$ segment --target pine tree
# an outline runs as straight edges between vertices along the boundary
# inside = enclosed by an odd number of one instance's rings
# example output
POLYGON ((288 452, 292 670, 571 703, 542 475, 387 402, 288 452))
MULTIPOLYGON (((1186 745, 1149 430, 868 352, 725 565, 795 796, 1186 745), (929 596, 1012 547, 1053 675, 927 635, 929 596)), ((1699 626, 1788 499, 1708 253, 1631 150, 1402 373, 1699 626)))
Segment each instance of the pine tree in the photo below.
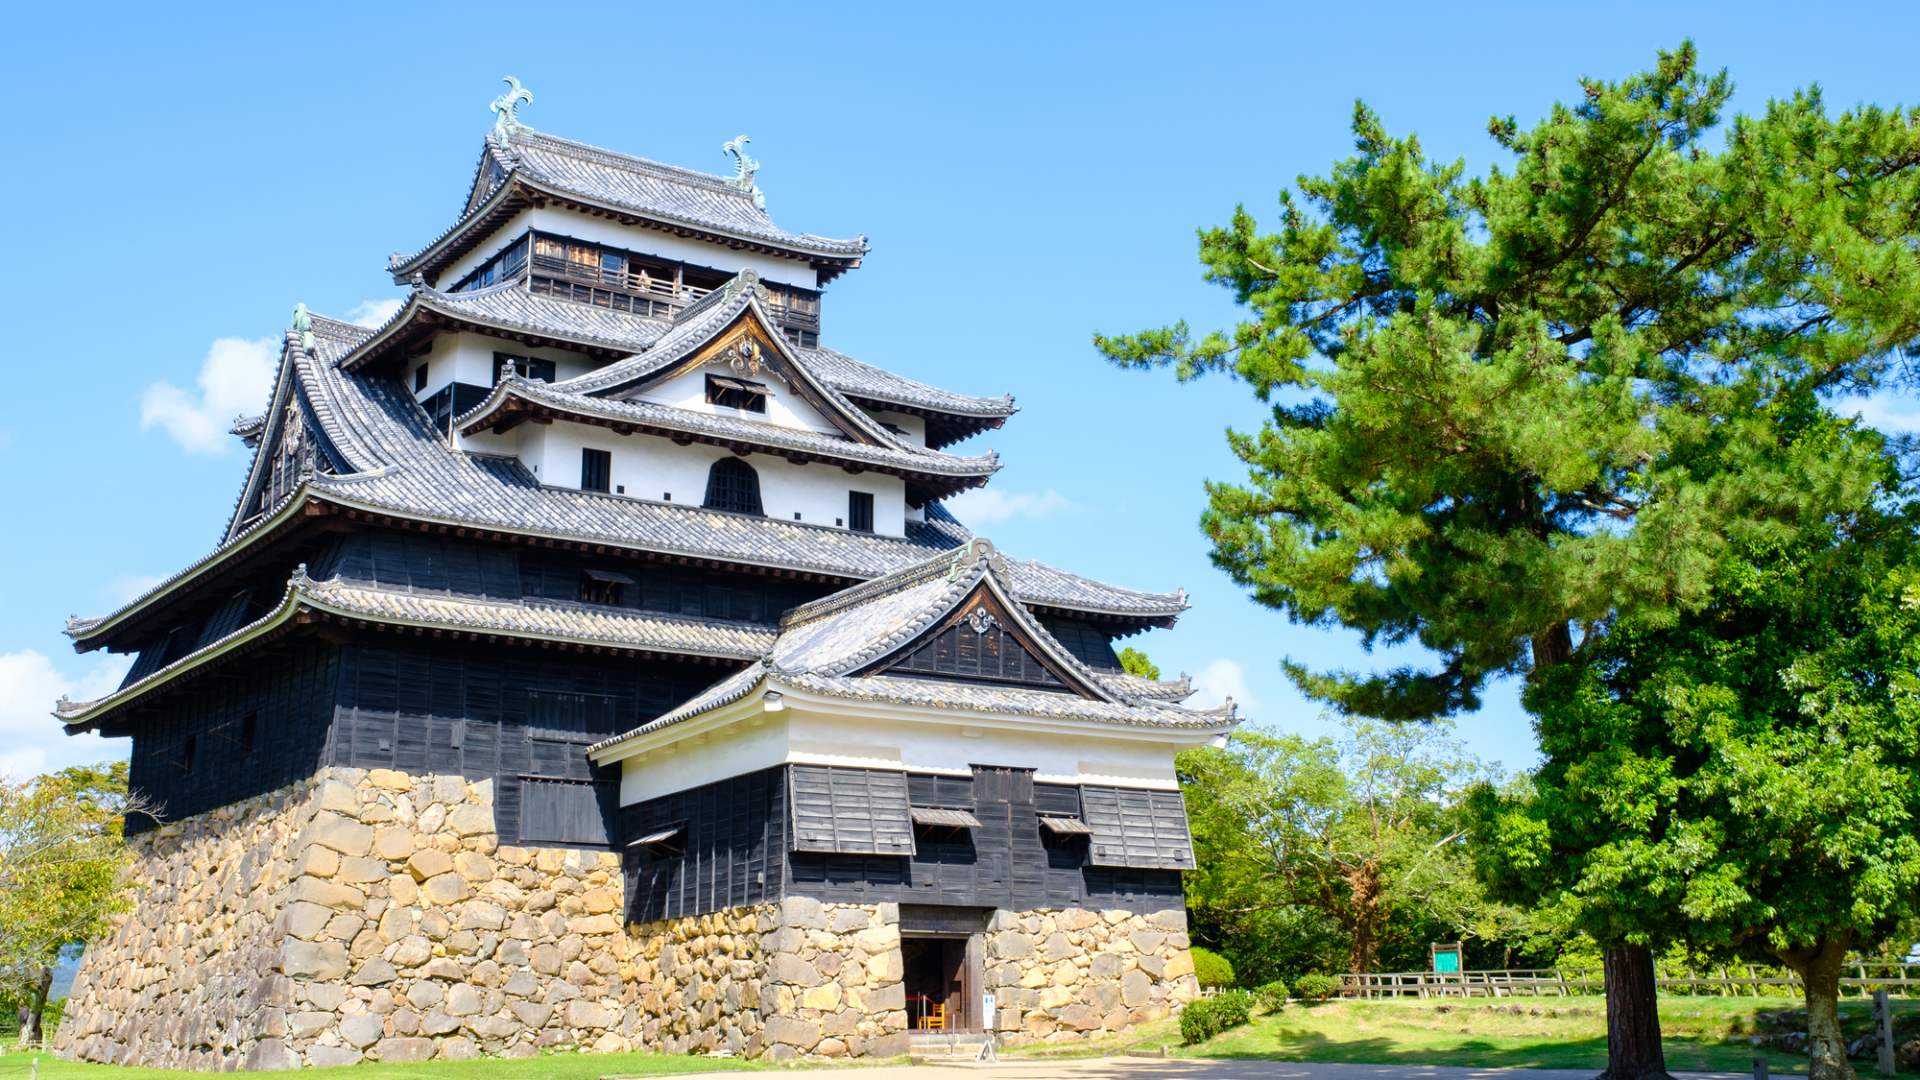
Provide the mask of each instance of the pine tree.
MULTIPOLYGON (((1731 535, 1790 537, 1872 497, 1880 459, 1782 441, 1766 403, 1879 385, 1920 335, 1920 113, 1865 107, 1830 118, 1816 89, 1721 124, 1733 86, 1726 73, 1702 73, 1689 43, 1624 81, 1581 80, 1581 97, 1524 131, 1512 117, 1491 120, 1488 131, 1513 161, 1480 177, 1428 157, 1416 137, 1394 137, 1364 103, 1353 114, 1356 155, 1282 193, 1278 231, 1264 232, 1244 209, 1199 236, 1207 278, 1228 288, 1248 314, 1232 330, 1194 336, 1185 323, 1125 336, 1095 335, 1096 347, 1122 367, 1171 367, 1182 381, 1217 371, 1244 380, 1273 413, 1259 431, 1228 434, 1248 478, 1211 484, 1203 523, 1215 561, 1259 600, 1306 624, 1356 627, 1368 645, 1418 643, 1436 658, 1431 666, 1367 674, 1287 668, 1303 688, 1349 713, 1410 721, 1474 709, 1489 678, 1579 669, 1609 624, 1624 617, 1659 626, 1707 604, 1731 535)), ((1650 950, 1671 929, 1653 922, 1607 940, 1610 1077, 1663 1076, 1650 950)))

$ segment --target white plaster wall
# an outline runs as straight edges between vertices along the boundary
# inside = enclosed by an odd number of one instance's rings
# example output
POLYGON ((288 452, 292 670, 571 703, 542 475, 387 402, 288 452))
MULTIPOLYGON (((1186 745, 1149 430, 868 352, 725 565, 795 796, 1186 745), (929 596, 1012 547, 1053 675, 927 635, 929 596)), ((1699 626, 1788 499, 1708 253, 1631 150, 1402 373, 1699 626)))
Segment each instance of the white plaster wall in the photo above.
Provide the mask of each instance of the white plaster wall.
MULTIPOLYGON (((516 456, 543 483, 563 487, 578 487, 583 448, 607 450, 611 455, 611 483, 616 495, 699 506, 704 497, 708 472, 715 460, 732 455, 729 450, 700 444, 681 446, 664 437, 637 434, 624 437, 602 427, 559 421, 549 424, 522 423, 504 437, 483 433, 462 438, 463 449, 516 456)), ((905 530, 905 484, 901 478, 874 473, 850 474, 828 462, 799 465, 765 454, 754 454, 744 459, 759 473, 764 513, 768 518, 805 523, 830 527, 846 519, 850 490, 874 494, 876 534, 902 536, 905 530)))
POLYGON ((725 246, 633 226, 627 226, 556 207, 539 207, 520 211, 434 279, 435 287, 450 287, 524 233, 528 226, 549 233, 732 273, 751 267, 764 279, 809 289, 820 289, 817 273, 804 261, 762 253, 735 251, 725 246))
POLYGON ((1096 736, 970 728, 966 726, 829 716, 790 708, 774 714, 758 713, 754 717, 622 762, 621 799, 623 806, 787 762, 967 775, 973 765, 1032 768, 1040 782, 1104 785, 1178 790, 1173 757, 1183 744, 1132 739, 1107 739, 1096 736))
POLYGON ((926 437, 925 418, 914 415, 884 410, 870 412, 870 416, 883 423, 890 423, 907 433, 901 437, 905 442, 922 447, 927 446, 926 437))
POLYGON ((698 741, 686 740, 638 759, 627 759, 622 766, 620 803, 627 805, 780 764, 785 760, 788 740, 786 719, 782 714, 759 714, 757 726, 748 721, 725 728, 698 741))
POLYGON ((839 717, 797 711, 789 723, 788 761, 964 774, 975 764, 1036 769, 1036 779, 1046 782, 1106 784, 1173 789, 1177 787, 1173 758, 1181 744, 1090 735, 971 727, 964 724, 908 723, 861 717, 839 717))
POLYGON ((749 380, 767 385, 767 410, 764 414, 708 403, 706 395, 706 378, 709 374, 725 377, 740 377, 725 363, 708 364, 647 388, 644 392, 631 395, 634 399, 655 402, 706 414, 738 417, 783 427, 837 435, 841 431, 829 419, 793 391, 777 376, 765 371, 749 380))
POLYGON ((568 379, 585 373, 599 365, 582 354, 546 347, 534 347, 509 340, 468 332, 453 332, 436 335, 426 355, 408 361, 403 384, 410 388, 414 385, 415 372, 421 363, 428 364, 428 378, 424 389, 416 392, 416 399, 424 399, 456 381, 482 386, 493 386, 496 373, 494 354, 500 352, 518 356, 530 356, 556 361, 556 379, 568 379))

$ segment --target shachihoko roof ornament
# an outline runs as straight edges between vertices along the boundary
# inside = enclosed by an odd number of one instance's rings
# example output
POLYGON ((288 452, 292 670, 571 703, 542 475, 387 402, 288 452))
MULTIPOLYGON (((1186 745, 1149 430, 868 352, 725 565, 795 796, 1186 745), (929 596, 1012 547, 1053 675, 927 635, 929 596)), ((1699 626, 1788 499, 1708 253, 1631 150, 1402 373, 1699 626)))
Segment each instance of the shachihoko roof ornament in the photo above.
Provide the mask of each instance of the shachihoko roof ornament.
POLYGON ((297 303, 293 315, 291 329, 298 334, 302 349, 311 352, 315 343, 312 328, 312 320, 311 315, 304 303, 297 303))
POLYGON ((495 114, 493 133, 497 145, 505 146, 511 134, 523 127, 517 119, 517 108, 520 103, 530 104, 534 101, 531 91, 522 86, 516 77, 510 75, 502 77, 509 87, 508 91, 495 98, 490 104, 490 108, 495 114))
POLYGON ((730 181, 733 187, 751 196, 756 209, 765 210, 765 197, 753 179, 761 164, 745 152, 750 139, 749 135, 741 134, 723 144, 723 152, 733 157, 736 163, 736 174, 730 181))

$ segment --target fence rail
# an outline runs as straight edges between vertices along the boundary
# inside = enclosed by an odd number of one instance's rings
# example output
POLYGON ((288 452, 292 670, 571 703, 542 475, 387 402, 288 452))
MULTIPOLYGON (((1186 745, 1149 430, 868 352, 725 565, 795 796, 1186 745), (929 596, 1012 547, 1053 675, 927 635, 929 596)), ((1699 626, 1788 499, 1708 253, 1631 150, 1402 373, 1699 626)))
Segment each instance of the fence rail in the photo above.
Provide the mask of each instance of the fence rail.
MULTIPOLYGON (((1601 993, 1605 983, 1599 969, 1509 969, 1451 972, 1409 972, 1340 975, 1340 995, 1352 998, 1566 996, 1601 993)), ((1662 990, 1702 996, 1762 996, 1771 993, 1798 994, 1800 981, 1792 971, 1751 965, 1724 966, 1711 973, 1666 971, 1658 974, 1657 985, 1662 990)), ((1842 997, 1853 991, 1865 998, 1881 988, 1902 997, 1920 990, 1920 964, 1895 961, 1867 961, 1851 964, 1841 980, 1842 997)))

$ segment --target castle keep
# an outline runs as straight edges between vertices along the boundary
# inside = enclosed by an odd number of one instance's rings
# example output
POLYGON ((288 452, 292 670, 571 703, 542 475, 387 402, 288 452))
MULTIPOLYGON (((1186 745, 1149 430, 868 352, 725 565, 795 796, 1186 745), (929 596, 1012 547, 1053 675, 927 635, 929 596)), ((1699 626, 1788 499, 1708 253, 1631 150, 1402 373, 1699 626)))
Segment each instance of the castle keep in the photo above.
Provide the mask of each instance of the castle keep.
POLYGON ((134 906, 87 953, 54 1045, 63 1056, 212 1070, 531 1054, 550 1047, 712 1052, 778 1059, 902 1054, 918 1032, 994 1033, 1004 1042, 1073 1039, 1163 1016, 1195 993, 1179 878, 1193 857, 1172 758, 1231 729, 1233 711, 1182 708, 1189 686, 1124 674, 1112 642, 1179 617, 1185 594, 1133 591, 1000 552, 946 512, 942 501, 992 478, 997 457, 953 449, 1014 415, 1011 397, 975 397, 906 379, 829 348, 822 290, 861 262, 867 242, 786 232, 768 217, 745 136, 728 143, 733 175, 709 175, 564 140, 523 125, 518 83, 501 100, 456 222, 389 270, 409 291, 398 314, 372 329, 296 309, 267 409, 234 425, 253 458, 220 544, 118 612, 69 623, 76 647, 138 654, 122 686, 102 699, 57 706, 68 729, 131 739, 132 786, 163 813, 128 823, 136 860, 134 906))

